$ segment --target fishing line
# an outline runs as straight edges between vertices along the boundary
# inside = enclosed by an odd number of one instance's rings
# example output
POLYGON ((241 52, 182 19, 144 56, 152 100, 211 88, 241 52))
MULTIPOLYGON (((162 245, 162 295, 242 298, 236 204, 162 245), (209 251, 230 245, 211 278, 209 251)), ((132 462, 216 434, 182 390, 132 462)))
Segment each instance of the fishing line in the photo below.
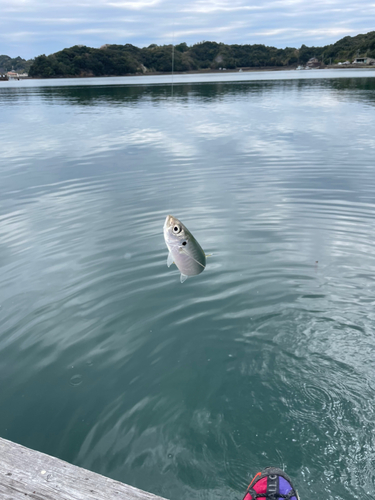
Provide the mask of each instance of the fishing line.
MULTIPOLYGON (((175 16, 173 13, 172 24, 172 50, 171 71, 171 104, 173 110, 174 85, 174 52, 175 46, 174 48, 175 36, 175 16)), ((172 208, 172 202, 171 204, 173 190, 169 190, 168 198, 168 202, 171 208, 172 208)))
POLYGON ((172 70, 171 75, 172 79, 171 84, 171 96, 173 99, 174 83, 174 46, 175 28, 175 20, 173 16, 173 21, 172 40, 172 70))

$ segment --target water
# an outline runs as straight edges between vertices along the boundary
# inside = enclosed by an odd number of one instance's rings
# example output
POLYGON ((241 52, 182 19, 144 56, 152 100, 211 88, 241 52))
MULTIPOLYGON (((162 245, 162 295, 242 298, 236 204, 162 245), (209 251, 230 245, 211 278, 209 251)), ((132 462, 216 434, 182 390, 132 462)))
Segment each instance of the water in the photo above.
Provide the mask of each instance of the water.
POLYGON ((204 500, 241 498, 252 475, 267 464, 282 467, 295 481, 302 499, 319 498, 330 500, 372 499, 375 492, 375 355, 374 344, 375 200, 375 80, 373 71, 324 71, 236 75, 219 77, 183 76, 175 84, 172 98, 169 78, 4 82, 0 86, 0 380, 0 436, 165 497, 204 500), (161 232, 166 214, 181 218, 210 256, 205 272, 180 284, 178 269, 166 267, 167 252, 161 232))

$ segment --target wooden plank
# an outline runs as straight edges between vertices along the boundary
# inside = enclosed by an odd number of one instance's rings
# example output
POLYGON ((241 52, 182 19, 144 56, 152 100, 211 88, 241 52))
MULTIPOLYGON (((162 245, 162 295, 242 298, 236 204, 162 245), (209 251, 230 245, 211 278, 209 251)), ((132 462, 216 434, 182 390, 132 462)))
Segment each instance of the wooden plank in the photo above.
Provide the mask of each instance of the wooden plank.
POLYGON ((110 500, 114 499, 129 500, 166 500, 162 498, 68 463, 57 458, 27 448, 4 439, 0 438, 0 500, 17 500, 31 498, 35 500, 110 500))

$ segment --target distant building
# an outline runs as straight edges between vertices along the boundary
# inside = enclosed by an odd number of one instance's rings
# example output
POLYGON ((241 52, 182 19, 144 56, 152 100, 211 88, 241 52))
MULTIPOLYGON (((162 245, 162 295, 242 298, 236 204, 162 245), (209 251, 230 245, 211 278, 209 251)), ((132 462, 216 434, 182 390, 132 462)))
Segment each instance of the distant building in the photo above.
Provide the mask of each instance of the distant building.
POLYGON ((10 80, 14 79, 19 80, 24 78, 28 78, 28 74, 27 73, 19 74, 17 72, 13 71, 8 71, 6 74, 6 75, 10 80))
POLYGON ((375 64, 375 59, 367 57, 358 57, 360 58, 356 58, 353 62, 353 64, 362 64, 371 65, 375 64))
POLYGON ((316 68, 320 67, 320 63, 317 58, 313 57, 311 58, 310 58, 306 65, 307 68, 316 68))

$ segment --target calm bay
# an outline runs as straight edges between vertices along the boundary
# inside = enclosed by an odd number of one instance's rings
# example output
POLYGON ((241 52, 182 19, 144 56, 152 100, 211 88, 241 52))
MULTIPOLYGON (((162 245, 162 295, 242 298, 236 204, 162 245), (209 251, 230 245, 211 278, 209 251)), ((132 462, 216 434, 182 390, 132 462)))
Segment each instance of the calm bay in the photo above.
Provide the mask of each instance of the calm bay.
POLYGON ((293 478, 302 499, 352 500, 373 498, 375 491, 375 333, 374 291, 375 283, 375 70, 316 70, 202 75, 160 76, 0 82, 0 436, 172 500, 241 499, 252 475, 271 464, 283 468, 293 478), (167 269, 167 251, 162 234, 166 214, 177 216, 191 231, 209 256, 205 272, 181 284, 176 266, 167 269))

